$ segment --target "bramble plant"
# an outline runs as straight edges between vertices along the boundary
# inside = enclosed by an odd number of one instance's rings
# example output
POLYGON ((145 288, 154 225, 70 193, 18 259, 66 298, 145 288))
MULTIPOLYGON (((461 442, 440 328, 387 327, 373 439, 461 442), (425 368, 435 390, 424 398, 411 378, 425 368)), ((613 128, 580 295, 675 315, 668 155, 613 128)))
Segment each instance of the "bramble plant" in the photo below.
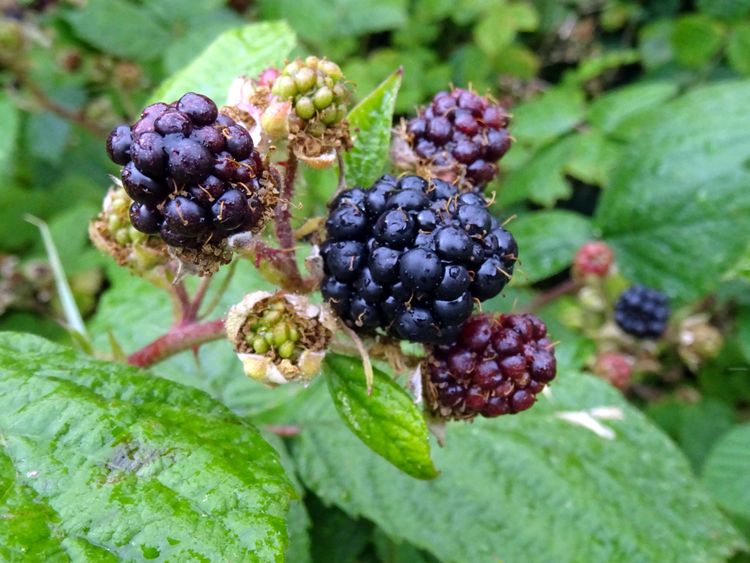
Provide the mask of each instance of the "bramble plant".
POLYGON ((0 254, 0 559, 11 561, 364 561, 723 561, 748 549, 750 470, 748 426, 750 343, 750 175, 747 168, 750 82, 737 79, 705 84, 712 65, 746 73, 747 23, 720 2, 699 1, 700 11, 669 20, 670 30, 642 22, 650 9, 608 0, 592 12, 567 6, 551 35, 554 10, 520 0, 453 7, 416 2, 410 17, 416 30, 399 29, 395 3, 352 3, 336 24, 369 41, 358 47, 331 31, 318 3, 259 2, 261 17, 280 19, 226 28, 247 6, 207 7, 91 1, 85 6, 30 4, 0 19, 0 79, 8 75, 9 96, 0 93, 0 117, 14 127, 22 114, 28 136, 53 152, 52 123, 70 123, 82 136, 55 170, 77 171, 65 180, 38 172, 40 159, 14 167, 16 135, 0 138, 0 180, 51 182, 39 204, 31 190, 13 186, 8 202, 22 201, 44 244, 31 260, 0 254), (67 46, 56 63, 92 92, 112 88, 113 98, 69 109, 76 97, 56 99, 35 54, 34 10, 63 15, 53 40, 67 46), (567 41, 562 31, 573 13, 604 34, 596 40, 605 53, 567 41), (642 29, 637 49, 609 49, 608 33, 642 29), (9 103, 22 91, 52 119, 38 122, 9 103), (63 319, 66 332, 28 326, 28 314, 63 319), (707 59, 688 44, 715 34, 720 44, 707 59), (85 182, 88 202, 59 216, 47 209, 68 206, 85 182), (193 30, 169 48, 172 24, 193 30), (392 49, 379 47, 383 30, 393 30, 392 49), (118 33, 109 10, 117 14, 127 32, 118 33), (636 64, 653 73, 634 80, 636 64), (148 53, 136 40, 148 34, 148 53), (448 52, 452 73, 439 59, 448 52))

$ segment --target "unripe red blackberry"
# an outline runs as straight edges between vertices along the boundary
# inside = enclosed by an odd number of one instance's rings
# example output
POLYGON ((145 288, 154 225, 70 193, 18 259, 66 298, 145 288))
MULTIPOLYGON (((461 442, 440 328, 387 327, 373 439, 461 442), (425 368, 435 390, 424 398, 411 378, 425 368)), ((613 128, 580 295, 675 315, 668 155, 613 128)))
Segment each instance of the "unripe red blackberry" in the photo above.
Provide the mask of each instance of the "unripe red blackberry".
POLYGON ((330 205, 331 211, 326 223, 328 238, 321 247, 325 274, 321 289, 324 297, 335 312, 352 328, 361 332, 371 332, 380 329, 398 338, 425 343, 452 342, 460 326, 471 316, 474 303, 495 297, 508 282, 512 274, 518 252, 515 240, 486 209, 487 201, 478 193, 459 194, 457 187, 439 179, 427 180, 418 176, 406 176, 398 180, 391 176, 384 176, 368 189, 354 188, 342 192, 330 205))
POLYGON ((434 176, 470 188, 486 185, 494 178, 498 171, 496 162, 510 149, 511 139, 507 129, 509 117, 503 108, 488 98, 467 90, 457 88, 449 92, 439 92, 428 106, 420 111, 416 117, 405 123, 397 130, 392 149, 392 159, 399 168, 428 176, 434 176))
POLYGON ((582 277, 588 275, 603 277, 607 275, 614 259, 614 254, 611 248, 605 243, 601 241, 589 241, 582 245, 577 252, 573 261, 573 271, 575 276, 582 277))
POLYGON ((635 285, 622 292, 615 306, 615 322, 624 332, 638 338, 658 338, 664 333, 670 314, 667 296, 657 290, 640 285, 635 285))
POLYGON ((603 352, 597 356, 593 368, 594 373, 606 380, 616 387, 622 390, 627 389, 630 384, 633 372, 634 360, 618 352, 603 352))
POLYGON ((478 415, 490 417, 521 412, 534 404, 536 396, 556 375, 556 361, 553 346, 548 339, 546 325, 532 314, 514 315, 502 314, 496 317, 485 315, 474 316, 463 326, 454 345, 435 347, 430 356, 422 365, 423 391, 427 407, 434 416, 444 419, 471 419, 478 415))
POLYGON ((159 234, 166 243, 177 250, 180 257, 198 266, 201 273, 207 273, 229 259, 224 239, 237 232, 260 230, 269 210, 275 202, 276 192, 265 170, 261 156, 255 151, 250 133, 230 117, 220 114, 214 102, 202 94, 188 93, 172 104, 157 103, 146 107, 138 121, 131 126, 121 125, 114 129, 107 140, 107 151, 112 161, 123 166, 121 173, 122 182, 127 193, 137 204, 132 207, 130 216, 134 228, 148 234, 159 234))

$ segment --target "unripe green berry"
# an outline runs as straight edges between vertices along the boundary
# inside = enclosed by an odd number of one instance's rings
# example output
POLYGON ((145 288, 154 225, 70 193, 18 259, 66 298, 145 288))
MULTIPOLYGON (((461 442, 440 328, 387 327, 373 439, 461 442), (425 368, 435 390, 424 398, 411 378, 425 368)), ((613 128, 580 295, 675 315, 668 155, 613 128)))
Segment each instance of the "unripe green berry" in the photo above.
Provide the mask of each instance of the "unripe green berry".
POLYGON ((296 60, 286 65, 284 69, 283 74, 290 75, 292 75, 296 73, 301 67, 301 66, 300 62, 296 61, 296 60))
POLYGON ((262 333, 262 336, 269 345, 270 346, 274 344, 274 342, 273 333, 269 331, 270 332, 266 332, 262 333))
POLYGON ((289 76, 282 75, 278 77, 273 86, 272 91, 273 94, 283 99, 289 99, 294 97, 297 93, 297 88, 294 79, 289 76))
POLYGON ((280 320, 282 316, 282 312, 274 309, 270 309, 264 313, 262 319, 264 324, 267 328, 273 325, 280 320))
POLYGON ((310 55, 305 59, 305 63, 307 67, 314 69, 318 68, 319 61, 318 57, 314 56, 315 55, 310 55))
POLYGON ((129 233, 127 228, 123 228, 116 231, 114 237, 117 243, 124 246, 124 245, 128 244, 129 240, 129 233))
POLYGON ((279 347, 277 352, 280 357, 284 359, 291 358, 295 350, 295 346, 294 342, 288 341, 279 347))
POLYGON ((331 125, 336 122, 338 114, 336 106, 331 105, 327 107, 320 112, 320 121, 326 125, 331 125))
POLYGON ((348 94, 346 87, 342 83, 338 83, 334 85, 332 90, 336 101, 338 103, 346 101, 348 94))
POLYGON ((340 68, 337 64, 329 60, 323 60, 318 63, 318 68, 326 74, 335 80, 339 80, 343 78, 343 73, 340 68))
POLYGON ((297 328, 293 326, 289 326, 289 340, 293 342, 295 342, 299 341, 301 335, 300 334, 297 328))
POLYGON ((295 111, 299 117, 305 120, 309 120, 314 116, 315 112, 315 107, 311 99, 307 96, 303 96, 296 102, 295 107, 295 111))
POLYGON ((288 338, 288 332, 286 324, 280 323, 274 327, 273 331, 274 343, 276 346, 280 346, 287 342, 288 338))
POLYGON ((317 77, 316 72, 312 69, 305 67, 297 72, 294 78, 295 83, 299 92, 302 93, 307 92, 315 86, 317 77))
POLYGON ((333 99, 333 93, 331 89, 325 86, 317 90, 313 98, 313 103, 317 109, 321 110, 327 107, 332 103, 333 99))
POLYGON ((260 337, 253 338, 252 344, 254 352, 258 354, 265 354, 270 350, 270 346, 264 338, 260 337))
POLYGON ((339 104, 337 108, 337 121, 342 121, 346 118, 348 111, 348 107, 344 104, 339 104))
POLYGON ((307 133, 315 137, 322 137, 326 130, 326 125, 318 121, 313 121, 308 124, 307 133))

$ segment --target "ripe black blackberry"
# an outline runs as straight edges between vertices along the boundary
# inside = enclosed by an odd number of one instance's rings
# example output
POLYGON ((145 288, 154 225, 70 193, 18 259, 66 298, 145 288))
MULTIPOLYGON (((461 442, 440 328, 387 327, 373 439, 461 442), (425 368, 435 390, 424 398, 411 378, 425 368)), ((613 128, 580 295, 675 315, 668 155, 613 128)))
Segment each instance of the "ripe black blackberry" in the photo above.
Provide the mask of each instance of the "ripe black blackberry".
POLYGON ((471 313, 475 301, 482 301, 497 296, 510 279, 517 257, 517 246, 514 239, 487 210, 485 199, 477 193, 459 193, 457 187, 439 179, 428 180, 412 175, 397 180, 391 176, 384 176, 367 189, 357 187, 342 192, 330 205, 331 210, 326 224, 328 237, 321 249, 326 273, 320 290, 335 312, 351 327, 362 332, 372 332, 379 327, 397 338, 426 343, 451 342, 471 313))
POLYGON ((436 347, 422 367, 423 391, 427 407, 434 416, 445 419, 471 419, 478 415, 490 417, 521 412, 534 404, 536 396, 556 375, 556 361, 552 344, 548 341, 546 325, 534 315, 476 315, 464 325, 454 345, 436 347))
POLYGON ((467 90, 457 88, 449 92, 438 92, 431 103, 397 132, 392 151, 394 163, 402 169, 415 171, 420 174, 437 177, 470 188, 487 185, 498 172, 496 163, 510 149, 511 139, 507 129, 509 117, 504 109, 487 98, 467 90))
POLYGON ((250 134, 232 119, 219 113, 213 101, 201 94, 188 93, 172 104, 158 103, 148 106, 134 125, 119 125, 111 133, 107 141, 107 151, 112 161, 123 166, 121 173, 122 183, 128 195, 135 201, 130 214, 133 226, 144 233, 157 234, 170 246, 182 249, 218 248, 229 234, 260 229, 273 195, 264 176, 263 161, 254 147, 250 134))
POLYGON ((657 290, 640 285, 635 285, 622 292, 615 306, 615 320, 618 326, 625 332, 637 338, 658 338, 664 333, 670 313, 667 296, 657 290))

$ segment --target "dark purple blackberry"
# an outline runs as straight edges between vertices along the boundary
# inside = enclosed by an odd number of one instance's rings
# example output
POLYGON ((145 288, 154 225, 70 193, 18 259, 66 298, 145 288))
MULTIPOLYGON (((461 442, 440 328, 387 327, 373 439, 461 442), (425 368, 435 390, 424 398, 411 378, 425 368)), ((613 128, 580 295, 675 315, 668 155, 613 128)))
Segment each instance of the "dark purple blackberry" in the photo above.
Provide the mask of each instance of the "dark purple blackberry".
POLYGON ((553 347, 548 339, 546 325, 534 315, 476 315, 464 325, 453 344, 434 348, 429 358, 422 366, 423 389, 426 405, 433 415, 445 419, 471 419, 478 415, 490 417, 521 412, 534 404, 536 395, 556 376, 556 361, 553 347))
POLYGON ((145 108, 139 120, 131 126, 121 125, 114 129, 107 140, 107 152, 113 162, 122 165, 121 180, 128 194, 137 204, 131 208, 131 222, 136 229, 149 234, 159 234, 170 246, 192 248, 218 244, 230 234, 242 230, 259 230, 265 213, 272 204, 272 190, 266 190, 262 158, 254 148, 253 141, 247 130, 228 116, 219 114, 215 103, 202 94, 188 93, 172 104, 156 103, 145 108))
POLYGON ((486 200, 478 193, 459 194, 457 187, 439 179, 428 181, 418 176, 406 176, 398 180, 385 175, 367 190, 358 187, 341 192, 332 202, 326 225, 328 237, 321 247, 325 274, 321 289, 325 299, 342 319, 355 330, 369 332, 380 329, 398 338, 434 344, 451 340, 471 314, 474 303, 497 296, 510 279, 517 257, 517 248, 513 238, 486 209, 486 200))
POLYGON ((509 118, 505 110, 488 98, 458 87, 450 92, 439 92, 428 106, 402 128, 398 141, 394 146, 393 161, 403 169, 438 177, 451 182, 456 182, 463 188, 481 187, 490 182, 498 172, 497 163, 510 148, 511 138, 507 129, 509 118), (400 154, 404 150, 413 154, 400 154))
POLYGON ((663 334, 666 328, 670 313, 667 296, 657 290, 640 285, 635 285, 622 292, 615 306, 615 320, 618 326, 625 332, 637 338, 658 338, 663 334))

